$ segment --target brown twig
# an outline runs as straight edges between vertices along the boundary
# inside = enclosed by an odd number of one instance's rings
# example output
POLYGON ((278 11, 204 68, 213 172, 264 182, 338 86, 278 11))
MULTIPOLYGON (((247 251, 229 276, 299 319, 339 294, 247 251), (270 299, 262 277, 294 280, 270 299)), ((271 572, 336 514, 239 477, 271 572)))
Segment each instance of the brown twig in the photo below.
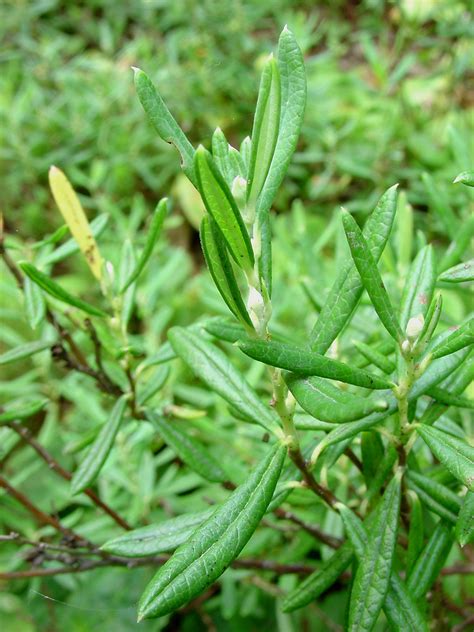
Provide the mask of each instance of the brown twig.
POLYGON ((323 532, 320 528, 304 521, 293 513, 282 508, 276 508, 273 513, 279 518, 288 520, 297 525, 311 535, 331 548, 336 549, 340 547, 342 543, 340 539, 323 532))
MULTIPOLYGON (((20 579, 86 572, 93 569, 111 566, 121 566, 129 568, 148 566, 158 566, 163 564, 171 557, 167 555, 154 556, 143 558, 127 558, 110 555, 101 559, 75 559, 73 549, 67 564, 59 567, 41 568, 32 568, 24 570, 0 573, 0 580, 7 580, 20 579)), ((231 563, 234 568, 268 571, 279 575, 288 574, 306 575, 314 572, 315 568, 304 564, 284 564, 271 560, 244 558, 231 563)))
MULTIPOLYGON (((19 435, 29 446, 33 448, 40 457, 48 466, 52 470, 64 479, 68 481, 72 480, 72 473, 67 470, 58 463, 54 458, 34 437, 28 428, 16 422, 10 422, 4 425, 9 427, 19 435)), ((110 516, 118 525, 127 530, 132 528, 121 516, 99 497, 92 489, 87 489, 83 491, 91 500, 94 504, 110 516)))
POLYGON ((306 486, 312 490, 316 495, 322 499, 334 510, 338 500, 334 494, 327 488, 318 483, 308 468, 299 447, 290 447, 288 452, 291 459, 301 472, 306 486))
POLYGON ((52 527, 57 531, 63 535, 68 541, 72 541, 81 546, 93 547, 92 543, 68 528, 64 527, 56 517, 44 512, 35 505, 21 492, 14 487, 0 474, 0 488, 3 488, 9 495, 20 503, 40 524, 53 526, 52 527))

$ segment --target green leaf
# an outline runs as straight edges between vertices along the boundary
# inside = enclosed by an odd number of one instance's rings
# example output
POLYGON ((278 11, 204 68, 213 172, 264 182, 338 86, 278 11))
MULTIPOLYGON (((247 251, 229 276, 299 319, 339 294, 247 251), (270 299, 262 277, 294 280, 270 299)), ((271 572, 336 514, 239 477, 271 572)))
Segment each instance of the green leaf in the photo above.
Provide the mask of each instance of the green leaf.
POLYGON ((393 561, 397 536, 401 493, 401 475, 399 471, 394 477, 386 489, 377 512, 377 517, 371 530, 355 576, 351 595, 349 613, 348 630, 352 631, 373 630, 389 589, 393 561))
POLYGON ((150 400, 164 385, 169 377, 170 371, 169 366, 159 366, 151 378, 149 378, 145 385, 140 387, 137 394, 137 403, 141 406, 150 400))
POLYGON ((470 246, 472 237, 474 236, 474 215, 473 215, 460 225, 448 249, 442 259, 438 267, 438 271, 442 272, 459 262, 467 248, 470 246))
POLYGON ((443 300, 441 293, 438 293, 431 302, 431 304, 426 316, 423 327, 418 337, 414 351, 414 355, 416 356, 422 353, 431 340, 439 321, 442 309, 443 300))
POLYGON ((395 315, 395 311, 392 305, 378 270, 376 261, 372 255, 368 245, 361 231, 353 217, 347 211, 343 211, 343 223, 346 235, 355 265, 360 275, 363 284, 380 319, 382 323, 390 335, 397 341, 403 340, 403 335, 395 315))
POLYGON ((401 304, 400 324, 402 329, 405 330, 410 319, 421 314, 424 318, 431 303, 436 280, 436 271, 433 250, 431 245, 427 245, 419 252, 412 265, 406 280, 402 297, 401 304))
POLYGON ((108 419, 101 429, 90 449, 74 474, 71 483, 71 493, 74 495, 83 491, 87 488, 95 481, 111 450, 126 409, 128 396, 123 394, 116 402, 112 410, 108 419))
POLYGON ((461 499, 447 487, 436 481, 415 471, 409 470, 407 474, 408 485, 428 508, 442 518, 455 524, 462 504, 461 499))
MULTIPOLYGON (((123 244, 120 255, 120 264, 118 278, 118 287, 121 288, 126 284, 126 281, 135 267, 137 262, 134 248, 130 239, 126 239, 123 244)), ((127 328, 134 309, 135 301, 135 293, 136 285, 133 283, 127 286, 127 289, 121 297, 120 313, 120 320, 122 328, 127 328)))
MULTIPOLYGON (((281 94, 280 120, 278 130, 278 135, 271 162, 264 184, 257 199, 256 218, 255 230, 260 239, 259 271, 269 295, 271 295, 271 234, 269 216, 269 212, 277 192, 282 182, 297 144, 303 120, 306 103, 306 80, 303 56, 292 32, 285 26, 279 38, 277 61, 280 78, 281 94)), ((256 139, 252 138, 252 146, 256 139)))
POLYGON ((460 349, 454 353, 434 360, 427 369, 415 383, 408 395, 408 400, 413 401, 420 396, 429 392, 431 388, 435 386, 451 375, 469 356, 470 349, 460 349))
POLYGON ((442 281, 452 283, 456 283, 472 281, 474 280, 474 258, 450 268, 442 273, 439 277, 439 280, 442 281))
POLYGON ((280 121, 281 99, 280 73, 275 59, 271 56, 265 65, 262 74, 252 132, 252 143, 248 175, 247 194, 247 204, 254 206, 266 180, 269 171, 278 137, 280 121))
POLYGON ((0 355, 0 366, 8 364, 31 356, 39 352, 49 349, 54 345, 54 341, 37 341, 18 346, 0 355))
POLYGON ((216 392, 246 418, 250 418, 271 432, 280 435, 281 431, 278 425, 278 418, 273 410, 263 404, 256 394, 246 381, 243 375, 233 367, 223 352, 197 334, 186 329, 175 327, 168 332, 169 340, 176 353, 195 374, 200 379, 206 383, 210 389, 216 392))
POLYGON ((105 312, 77 298, 70 294, 45 274, 40 271, 31 264, 27 263, 19 263, 20 267, 25 274, 44 291, 58 300, 81 310, 91 315, 102 317, 108 317, 105 312))
POLYGON ((470 491, 474 491, 474 448, 465 442, 436 428, 423 425, 417 425, 417 431, 431 450, 439 460, 450 471, 452 475, 463 483, 470 491))
POLYGON ((247 270, 252 269, 254 261, 253 251, 248 233, 235 201, 229 188, 214 162, 211 154, 201 145, 195 153, 195 166, 198 180, 199 188, 205 207, 216 223, 225 241, 232 256, 238 265, 247 270))
POLYGON ((47 399, 35 401, 26 403, 22 403, 11 406, 2 407, 2 412, 0 412, 0 424, 8 423, 8 422, 26 419, 34 415, 44 408, 49 403, 47 399))
POLYGON ((163 198, 158 204, 154 212, 147 235, 145 245, 141 254, 132 271, 122 286, 120 290, 121 293, 125 292, 130 285, 139 277, 149 260, 152 254, 156 242, 161 232, 165 218, 168 212, 168 198, 163 198))
POLYGON ((407 589, 414 600, 421 599, 428 591, 439 575, 439 573, 444 564, 453 542, 453 530, 451 525, 441 520, 434 529, 430 538, 414 564, 412 569, 407 578, 407 589))
POLYGON ((187 541, 200 525, 214 513, 215 507, 198 513, 189 513, 167 520, 155 525, 151 525, 130 531, 105 543, 101 549, 111 554, 134 558, 155 555, 173 550, 187 541))
POLYGON ((227 342, 234 343, 238 340, 246 336, 246 331, 243 326, 235 322, 232 322, 226 319, 217 318, 205 324, 204 329, 213 336, 219 339, 227 342))
POLYGON ((462 408, 474 409, 474 400, 468 398, 453 394, 441 388, 437 387, 433 387, 427 391, 427 395, 428 395, 437 401, 447 406, 454 406, 462 408))
POLYGON ((303 378, 290 374, 285 379, 290 391, 303 409, 313 416, 323 421, 335 423, 343 423, 355 420, 368 415, 373 412, 385 410, 388 406, 387 402, 382 399, 374 399, 361 397, 341 390, 326 380, 317 377, 303 378))
POLYGON ((474 187, 474 171, 472 170, 462 171, 454 180, 453 183, 461 183, 465 185, 470 187, 474 187))
MULTIPOLYGON (((41 257, 41 264, 45 266, 54 264, 79 251, 79 246, 77 242, 73 237, 66 242, 51 253, 41 257)), ((98 238, 104 231, 107 225, 109 218, 109 214, 101 214, 91 221, 90 226, 90 230, 94 238, 98 238)))
POLYGON ((135 85, 138 97, 150 121, 160 136, 165 142, 172 143, 180 153, 181 157, 181 169, 197 189, 197 180, 194 167, 194 149, 184 133, 168 109, 163 100, 147 75, 139 69, 133 67, 135 85))
POLYGON ((363 473, 366 484, 367 487, 375 475, 379 464, 382 460, 384 455, 384 446, 379 434, 376 432, 367 431, 361 433, 361 456, 363 467, 363 473))
POLYGON ((474 541, 474 492, 468 491, 464 498, 463 504, 459 514, 455 529, 456 539, 462 547, 474 541))
POLYGON ((218 127, 214 132, 212 138, 212 156, 221 174, 224 178, 229 187, 231 187, 233 179, 229 159, 229 144, 222 130, 218 127))
POLYGON ((370 373, 362 369, 353 368, 339 361, 328 358, 292 344, 279 342, 247 339, 239 341, 238 345, 245 354, 263 363, 291 371, 303 375, 315 375, 344 382, 371 389, 386 389, 391 387, 392 383, 386 379, 370 373))
POLYGON ((336 582, 339 577, 349 565, 353 557, 353 551, 352 546, 348 543, 346 543, 324 562, 320 568, 310 575, 295 589, 289 593, 283 601, 282 608, 284 612, 291 612, 307 605, 314 601, 336 582))
MULTIPOLYGON (((349 321, 359 301, 363 291, 363 287, 361 279, 353 261, 351 259, 341 270, 336 279, 310 336, 311 349, 317 353, 324 354, 349 321)), ((380 199, 376 207, 368 219, 364 227, 363 234, 366 240, 370 251, 375 261, 379 260, 389 237, 397 205, 397 184, 388 189, 380 199)))
POLYGON ((140 600, 138 611, 139 619, 161 616, 174 611, 201 593, 217 579, 237 556, 255 531, 271 500, 284 462, 286 448, 278 443, 261 462, 246 481, 236 489, 225 503, 216 510, 210 518, 199 527, 189 539, 157 573, 147 587, 140 600))
POLYGON ((388 358, 386 354, 381 353, 372 347, 358 340, 354 340, 353 343, 356 347, 366 359, 377 367, 386 374, 389 375, 393 373, 395 369, 395 364, 388 358))
MULTIPOLYGON (((443 386, 449 387, 451 395, 456 395, 462 393, 474 379, 474 363, 470 361, 466 361, 464 364, 458 365, 458 369, 453 375, 451 374, 446 382, 443 382, 443 386)), ((425 410, 419 421, 424 425, 431 425, 447 410, 447 406, 438 402, 432 402, 425 410)), ((463 355, 463 360, 466 358, 463 355)))
POLYGON ((233 314, 248 327, 253 327, 252 323, 243 300, 237 283, 227 251, 225 243, 214 220, 209 216, 205 216, 201 224, 200 235, 202 248, 207 265, 216 286, 225 302, 233 314))
POLYGON ((407 575, 409 575, 423 548, 424 540, 424 523, 423 508, 420 500, 416 493, 412 492, 408 492, 408 497, 410 500, 410 523, 408 537, 408 543, 406 565, 406 569, 407 575))
POLYGON ((456 227, 458 224, 456 217, 451 208, 445 194, 437 187, 432 176, 425 172, 422 175, 422 180, 430 202, 433 209, 438 216, 443 226, 445 233, 453 239, 455 235, 456 227))
POLYGON ((412 205, 408 203, 406 194, 403 190, 399 196, 397 210, 397 261, 399 268, 403 271, 409 266, 411 259, 413 247, 413 235, 414 215, 412 205))
MULTIPOLYGON (((390 573, 388 589, 385 596, 383 607, 386 616, 392 628, 399 632, 404 632, 408 630, 415 632, 428 632, 428 627, 417 607, 413 601, 405 585, 395 571, 390 573)), ((375 521, 379 521, 380 511, 382 507, 386 508, 386 504, 382 501, 377 512, 369 516, 365 524, 348 508, 342 505, 338 505, 339 512, 356 555, 360 563, 372 548, 369 534, 373 533, 375 521)), ((367 626, 364 630, 369 630, 372 628, 367 626)))
POLYGON ((178 456, 182 461, 204 478, 212 482, 224 482, 229 478, 216 460, 208 453, 202 444, 181 430, 178 423, 171 423, 151 411, 147 411, 147 418, 157 427, 160 434, 166 443, 178 456))
POLYGON ((36 329, 44 320, 46 313, 46 304, 43 293, 40 289, 29 277, 25 277, 23 287, 25 299, 25 310, 28 321, 32 329, 36 329))

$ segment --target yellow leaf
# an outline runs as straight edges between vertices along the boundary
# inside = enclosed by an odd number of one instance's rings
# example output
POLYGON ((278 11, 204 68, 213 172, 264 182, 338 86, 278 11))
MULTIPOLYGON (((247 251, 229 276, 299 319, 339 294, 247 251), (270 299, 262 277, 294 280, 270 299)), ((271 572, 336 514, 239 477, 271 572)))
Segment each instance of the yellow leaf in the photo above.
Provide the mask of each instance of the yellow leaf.
POLYGON ((94 276, 100 281, 102 277, 102 266, 103 262, 96 242, 92 233, 84 211, 78 198, 68 179, 62 171, 53 165, 49 171, 49 183, 53 196, 58 207, 75 240, 76 240, 94 276))

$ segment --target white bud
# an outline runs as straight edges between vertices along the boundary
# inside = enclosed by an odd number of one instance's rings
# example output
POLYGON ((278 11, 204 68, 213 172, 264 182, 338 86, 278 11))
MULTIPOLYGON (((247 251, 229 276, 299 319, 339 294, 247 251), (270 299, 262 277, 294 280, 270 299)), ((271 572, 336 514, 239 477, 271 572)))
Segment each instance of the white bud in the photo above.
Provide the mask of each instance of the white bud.
POLYGON ((423 329, 424 325, 424 318, 422 314, 416 316, 409 319, 406 329, 406 334, 409 339, 413 340, 417 338, 423 329))
POLYGON ((247 184, 247 180, 240 176, 236 176, 232 183, 231 191, 233 196, 238 203, 245 201, 246 192, 247 184))

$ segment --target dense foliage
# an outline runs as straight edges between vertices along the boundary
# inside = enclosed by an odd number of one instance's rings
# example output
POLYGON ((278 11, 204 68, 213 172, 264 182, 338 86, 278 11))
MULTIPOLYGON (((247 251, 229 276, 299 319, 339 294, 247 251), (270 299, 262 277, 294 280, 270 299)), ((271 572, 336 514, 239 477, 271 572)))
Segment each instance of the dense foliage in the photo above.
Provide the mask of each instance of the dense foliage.
POLYGON ((143 629, 417 630, 463 628, 472 602, 474 451, 472 444, 473 315, 472 206, 469 140, 469 96, 463 87, 468 55, 463 3, 448 3, 433 13, 426 4, 339 3, 316 10, 291 2, 234 4, 231 21, 226 3, 193 3, 88 3, 84 9, 52 2, 16 6, 7 15, 17 34, 3 82, 6 217, 0 240, 2 306, 1 495, 0 581, 7 582, 0 603, 0 622, 7 630, 90 629, 99 622, 115 630, 133 629, 137 611, 143 629), (293 32, 284 27, 273 57, 268 57, 276 27, 287 13, 293 32), (160 18, 164 46, 151 45, 152 23, 160 18), (128 73, 133 63, 136 96, 128 73), (59 50, 67 63, 56 65, 59 50), (95 209, 90 222, 83 209, 95 209))

